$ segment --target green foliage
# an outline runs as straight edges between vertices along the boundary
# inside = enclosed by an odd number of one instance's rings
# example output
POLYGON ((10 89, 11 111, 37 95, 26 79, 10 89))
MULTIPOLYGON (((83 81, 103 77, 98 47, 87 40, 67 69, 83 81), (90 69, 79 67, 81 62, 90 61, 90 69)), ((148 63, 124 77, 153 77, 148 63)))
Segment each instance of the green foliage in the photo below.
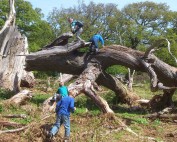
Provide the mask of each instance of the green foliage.
MULTIPOLYGON (((41 9, 38 8, 34 9, 33 8, 30 2, 22 0, 15 0, 16 19, 16 24, 18 27, 19 31, 23 34, 27 36, 29 43, 29 50, 33 52, 38 50, 43 46, 47 44, 52 41, 53 38, 54 40, 54 35, 50 26, 46 21, 42 20, 43 16, 42 12, 41 14, 41 9)), ((0 13, 0 28, 2 27, 7 18, 9 10, 9 5, 8 0, 1 0, 0 3, 0 11, 3 11, 1 12, 0 13)))
POLYGON ((161 121, 158 119, 157 119, 153 121, 152 125, 157 126, 161 125, 161 121))
POLYGON ((4 24, 7 19, 8 13, 10 9, 9 8, 9 4, 7 0, 0 0, 0 30, 2 28, 4 24))
POLYGON ((129 71, 128 70, 126 67, 118 65, 114 65, 106 69, 106 72, 109 74, 115 75, 118 74, 123 73, 121 74, 125 74, 129 71))
POLYGON ((128 5, 122 10, 124 17, 123 16, 124 20, 124 25, 126 28, 126 33, 124 38, 128 39, 130 40, 126 40, 126 45, 135 49, 136 49, 139 44, 149 43, 149 40, 155 37, 157 37, 165 33, 163 32, 166 31, 170 23, 171 17, 169 16, 171 13, 168 6, 167 5, 163 3, 159 4, 153 3, 155 2, 151 2, 145 1, 147 2, 143 2, 133 3, 128 5), (153 13, 152 11, 153 9, 153 13))
POLYGON ((58 72, 52 71, 33 71, 35 78, 45 79, 49 78, 47 77, 50 76, 54 77, 58 76, 58 72))
POLYGON ((79 96, 81 97, 77 97, 77 99, 75 101, 75 106, 81 108, 86 108, 91 111, 92 110, 97 110, 98 108, 93 101, 89 98, 85 96, 79 96))
POLYGON ((0 88, 0 100, 3 100, 11 98, 14 94, 14 92, 10 91, 9 91, 5 89, 0 88))
POLYGON ((37 105, 38 106, 40 106, 45 100, 51 96, 52 95, 46 94, 38 94, 36 95, 29 101, 37 105))
MULTIPOLYGON (((47 19, 56 35, 57 36, 65 32, 71 31, 70 30, 70 26, 67 20, 68 17, 71 17, 84 23, 84 31, 81 37, 87 41, 96 33, 98 32, 102 33, 103 37, 105 37, 115 32, 113 32, 115 29, 116 23, 114 23, 115 18, 116 18, 120 15, 120 11, 117 9, 116 5, 112 4, 101 4, 103 3, 95 4, 94 2, 90 2, 89 5, 83 4, 85 3, 78 4, 78 7, 68 8, 69 9, 60 8, 59 10, 56 8, 55 7, 51 13, 50 13, 48 18, 47 19)), ((111 41, 113 41, 112 37, 110 37, 111 39, 111 41)))
POLYGON ((0 104, 0 114, 3 110, 3 106, 4 105, 0 104))
POLYGON ((15 118, 12 119, 13 121, 18 123, 21 124, 25 125, 30 123, 31 121, 32 123, 32 119, 29 117, 23 119, 15 118))

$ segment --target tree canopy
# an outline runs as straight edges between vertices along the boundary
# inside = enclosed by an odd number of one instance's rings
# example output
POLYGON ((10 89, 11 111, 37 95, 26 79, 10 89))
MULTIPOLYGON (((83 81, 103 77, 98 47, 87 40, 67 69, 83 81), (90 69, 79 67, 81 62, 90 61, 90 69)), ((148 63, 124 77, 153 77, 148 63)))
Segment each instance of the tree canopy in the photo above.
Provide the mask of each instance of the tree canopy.
MULTIPOLYGON (((69 23, 67 21, 67 17, 72 17, 83 22, 84 24, 84 31, 81 37, 85 40, 89 40, 90 37, 97 32, 100 32, 104 38, 107 45, 112 44, 118 44, 140 50, 145 51, 146 49, 152 42, 161 38, 166 38, 172 43, 171 46, 173 54, 177 55, 175 48, 176 44, 176 25, 177 27, 176 20, 176 12, 170 10, 168 5, 165 3, 157 3, 145 1, 147 2, 143 2, 133 3, 126 6, 120 11, 114 3, 104 4, 103 3, 95 4, 94 2, 90 2, 87 6, 84 2, 78 4, 78 6, 65 9, 66 8, 59 8, 61 9, 54 8, 52 12, 49 14, 47 19, 51 26, 56 37, 62 34, 62 33, 70 31, 69 27, 69 23)), ((167 49, 161 49, 165 50, 166 54, 161 55, 162 52, 158 52, 155 54, 159 57, 164 57, 161 59, 166 62, 176 66, 175 62, 171 58, 167 53, 167 49)), ((163 47, 167 47, 167 43, 161 46, 163 47)))
MULTIPOLYGON (((32 51, 36 51, 46 44, 50 42, 53 38, 53 34, 50 26, 47 21, 43 20, 43 16, 45 16, 41 13, 41 9, 37 8, 33 8, 31 3, 23 0, 17 0, 15 1, 16 19, 16 25, 17 25, 20 32, 28 37, 29 45, 29 50, 32 51), (42 39, 41 37, 42 35, 42 39)), ((4 24, 8 15, 9 9, 9 5, 7 0, 0 0, 0 11, 3 11, 1 12, 0 13, 0 26, 1 28, 4 24)))

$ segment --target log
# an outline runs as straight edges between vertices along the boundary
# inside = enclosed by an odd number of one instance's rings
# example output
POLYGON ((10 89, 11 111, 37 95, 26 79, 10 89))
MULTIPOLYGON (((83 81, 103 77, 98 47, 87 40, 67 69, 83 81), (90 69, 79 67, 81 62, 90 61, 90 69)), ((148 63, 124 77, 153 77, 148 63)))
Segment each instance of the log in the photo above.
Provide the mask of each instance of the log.
POLYGON ((3 115, 3 117, 8 118, 23 118, 23 119, 27 118, 27 115, 25 114, 10 114, 8 115, 3 115))
POLYGON ((6 127, 9 126, 16 127, 21 126, 23 125, 18 123, 6 121, 0 121, 0 126, 6 127))
POLYGON ((19 128, 10 130, 6 130, 2 131, 0 129, 0 134, 9 133, 13 133, 22 131, 28 128, 28 126, 26 126, 19 128))
POLYGON ((35 78, 33 73, 31 72, 27 72, 24 70, 23 69, 23 74, 21 78, 21 82, 20 87, 33 88, 35 84, 35 78))
POLYGON ((21 105, 25 104, 28 100, 32 98, 32 96, 31 91, 27 90, 24 90, 22 91, 10 98, 11 99, 9 99, 5 101, 11 104, 20 105, 21 105))
MULTIPOLYGON (((54 46, 31 54, 26 57, 26 71, 36 70, 40 70, 44 71, 48 70, 52 71, 56 71, 69 74, 79 75, 75 82, 69 85, 71 88, 75 86, 74 92, 76 92, 76 97, 80 93, 84 93, 92 99, 101 108, 103 112, 110 112, 109 107, 105 109, 106 103, 96 95, 92 89, 94 82, 104 86, 114 91, 116 95, 120 98, 121 102, 133 105, 135 101, 140 99, 134 92, 130 92, 121 82, 117 80, 112 76, 108 75, 105 71, 109 66, 117 64, 125 66, 131 69, 148 73, 150 77, 151 81, 151 91, 156 91, 159 89, 169 89, 168 92, 172 89, 175 90, 177 86, 177 82, 176 77, 177 68, 171 66, 158 59, 155 55, 151 54, 151 50, 146 53, 131 49, 124 46, 118 45, 114 45, 106 46, 100 50, 98 54, 92 55, 89 53, 83 53, 78 51, 78 49, 83 47, 88 46, 88 43, 81 41, 69 43, 65 45, 58 43, 54 46), (92 71, 93 73, 88 72, 85 70, 91 70, 89 65, 97 67, 92 71), (93 78, 95 79, 91 80, 88 78, 93 78), (97 70, 96 74, 93 72, 97 70), (83 87, 87 87, 87 85, 89 89, 83 87)), ((174 92, 172 91, 169 96, 171 97, 174 92)), ((169 100, 167 103, 172 99, 169 98, 169 100)), ((67 36, 70 38, 70 35, 67 36)))

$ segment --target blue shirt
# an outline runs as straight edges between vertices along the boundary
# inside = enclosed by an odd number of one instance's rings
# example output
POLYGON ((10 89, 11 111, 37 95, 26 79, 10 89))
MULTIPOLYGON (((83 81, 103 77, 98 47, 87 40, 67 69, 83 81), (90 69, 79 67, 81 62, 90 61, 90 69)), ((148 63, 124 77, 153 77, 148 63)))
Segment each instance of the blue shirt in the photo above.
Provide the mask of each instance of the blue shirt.
POLYGON ((92 38, 93 40, 97 42, 100 41, 102 45, 104 45, 104 41, 101 35, 97 34, 95 34, 92 38))
POLYGON ((62 86, 58 88, 57 93, 61 95, 63 97, 68 96, 68 90, 66 86, 62 86))
POLYGON ((56 110, 57 115, 65 115, 70 116, 70 112, 74 112, 74 98, 73 98, 69 96, 65 96, 67 97, 63 97, 60 101, 57 102, 56 108, 55 112, 56 110))

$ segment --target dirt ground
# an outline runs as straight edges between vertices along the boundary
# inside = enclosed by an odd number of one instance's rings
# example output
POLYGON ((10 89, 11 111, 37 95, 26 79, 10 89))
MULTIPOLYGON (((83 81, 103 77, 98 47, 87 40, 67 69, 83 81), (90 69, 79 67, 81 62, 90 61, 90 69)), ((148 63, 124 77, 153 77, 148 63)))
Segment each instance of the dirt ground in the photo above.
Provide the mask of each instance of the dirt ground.
MULTIPOLYGON (((137 136, 127 131, 120 123, 120 121, 125 122, 127 122, 123 119, 121 119, 117 117, 115 118, 103 115, 101 115, 95 116, 86 114, 78 116, 71 116, 71 133, 70 142, 81 142, 85 141, 88 142, 92 141, 97 142, 109 142, 107 141, 114 142, 147 142, 154 141, 147 138, 148 137, 155 138, 155 141, 172 142, 176 142, 177 138, 177 123, 173 122, 162 122, 161 120, 160 124, 154 124, 153 122, 147 125, 141 124, 134 124, 130 122, 126 125, 133 130, 133 131, 140 136, 137 136)), ((44 120, 30 123, 28 128, 20 132, 12 133, 8 133, 0 134, 0 142, 48 142, 51 140, 48 140, 46 136, 46 132, 50 129, 52 125, 55 120, 55 116, 53 115, 44 120)), ((61 142, 63 141, 64 129, 65 128, 61 127, 59 133, 53 138, 52 142, 61 142)))

